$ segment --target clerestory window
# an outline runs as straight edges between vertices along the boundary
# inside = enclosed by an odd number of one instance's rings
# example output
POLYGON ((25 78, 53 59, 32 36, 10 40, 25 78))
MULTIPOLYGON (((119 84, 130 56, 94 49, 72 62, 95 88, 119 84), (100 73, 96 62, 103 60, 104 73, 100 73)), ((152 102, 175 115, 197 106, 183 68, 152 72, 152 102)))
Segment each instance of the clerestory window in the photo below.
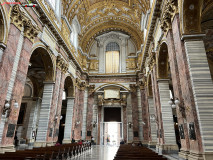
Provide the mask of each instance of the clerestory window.
POLYGON ((119 45, 115 42, 110 42, 106 47, 106 73, 119 73, 119 57, 120 49, 119 45))

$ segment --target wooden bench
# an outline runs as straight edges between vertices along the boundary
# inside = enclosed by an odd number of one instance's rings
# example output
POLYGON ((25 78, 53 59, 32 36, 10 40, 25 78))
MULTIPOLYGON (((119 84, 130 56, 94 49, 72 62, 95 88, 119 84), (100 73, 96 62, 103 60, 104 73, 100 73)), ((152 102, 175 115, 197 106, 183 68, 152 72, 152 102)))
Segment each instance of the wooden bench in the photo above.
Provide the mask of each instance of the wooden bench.
POLYGON ((13 152, 7 152, 4 154, 0 154, 0 159, 3 160, 10 160, 8 159, 14 160, 18 160, 33 159, 40 160, 59 159, 65 159, 70 158, 77 155, 82 153, 87 150, 91 148, 89 144, 83 144, 81 145, 77 144, 73 143, 75 144, 66 144, 58 146, 45 147, 37 148, 33 148, 32 150, 26 149, 28 150, 24 150, 13 152))
POLYGON ((151 150, 145 147, 137 146, 133 146, 130 144, 126 145, 121 145, 118 150, 114 159, 115 160, 167 160, 167 158, 163 158, 163 156, 159 155, 151 150))

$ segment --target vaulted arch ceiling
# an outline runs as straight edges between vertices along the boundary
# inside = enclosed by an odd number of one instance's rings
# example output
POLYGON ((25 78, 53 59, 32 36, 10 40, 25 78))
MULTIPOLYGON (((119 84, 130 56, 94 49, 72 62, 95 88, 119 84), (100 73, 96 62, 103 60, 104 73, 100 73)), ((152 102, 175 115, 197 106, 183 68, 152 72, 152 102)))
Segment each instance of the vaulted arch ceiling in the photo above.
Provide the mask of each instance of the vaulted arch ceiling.
POLYGON ((63 13, 67 18, 70 24, 71 24, 74 17, 77 16, 79 22, 81 27, 81 33, 79 37, 79 43, 81 47, 84 52, 88 52, 89 48, 96 37, 105 32, 114 31, 119 31, 128 34, 133 41, 134 41, 136 45, 138 50, 143 42, 143 34, 140 29, 141 17, 142 13, 146 13, 149 7, 149 0, 67 0, 63 2, 63 13))

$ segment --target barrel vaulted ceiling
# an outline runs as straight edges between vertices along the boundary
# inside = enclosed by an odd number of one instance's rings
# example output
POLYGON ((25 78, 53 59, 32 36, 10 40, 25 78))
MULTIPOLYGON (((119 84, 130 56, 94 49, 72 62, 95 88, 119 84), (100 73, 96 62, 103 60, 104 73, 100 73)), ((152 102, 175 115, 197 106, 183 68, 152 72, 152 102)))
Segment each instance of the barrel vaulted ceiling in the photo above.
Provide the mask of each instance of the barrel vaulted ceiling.
POLYGON ((140 28, 141 19, 142 13, 146 13, 149 7, 149 0, 63 0, 63 13, 67 18, 70 24, 71 24, 74 17, 77 16, 81 28, 81 32, 79 36, 79 44, 84 52, 88 52, 91 45, 96 37, 106 32, 113 31, 119 31, 128 34, 135 43, 138 50, 143 42, 143 33, 140 28))

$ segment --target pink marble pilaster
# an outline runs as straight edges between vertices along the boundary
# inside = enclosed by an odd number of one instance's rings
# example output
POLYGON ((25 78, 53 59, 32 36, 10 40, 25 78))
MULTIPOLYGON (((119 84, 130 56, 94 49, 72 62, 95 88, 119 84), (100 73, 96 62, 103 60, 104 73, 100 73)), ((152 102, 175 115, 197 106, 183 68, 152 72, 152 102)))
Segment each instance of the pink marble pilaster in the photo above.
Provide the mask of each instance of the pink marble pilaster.
MULTIPOLYGON (((21 32, 12 24, 10 24, 10 28, 9 30, 7 46, 5 50, 4 51, 3 55, 2 60, 0 63, 0 111, 2 111, 2 109, 5 103, 8 87, 12 72, 13 65, 15 56, 16 55, 16 51, 18 46, 17 45, 19 40, 20 34, 21 32)), ((0 120, 2 115, 3 114, 0 114, 0 120)))
POLYGON ((14 136, 12 137, 6 137, 7 132, 8 128, 8 124, 17 124, 18 117, 21 104, 23 93, 24 95, 24 88, 27 75, 28 67, 31 54, 32 44, 33 43, 26 38, 24 38, 23 46, 22 49, 20 57, 17 71, 13 89, 11 99, 12 99, 11 106, 11 110, 10 114, 8 118, 8 122, 5 123, 4 129, 2 137, 2 142, 1 144, 2 146, 13 145, 14 136), (16 108, 12 105, 15 103, 15 99, 17 103, 18 101, 19 107, 19 108, 16 108))

